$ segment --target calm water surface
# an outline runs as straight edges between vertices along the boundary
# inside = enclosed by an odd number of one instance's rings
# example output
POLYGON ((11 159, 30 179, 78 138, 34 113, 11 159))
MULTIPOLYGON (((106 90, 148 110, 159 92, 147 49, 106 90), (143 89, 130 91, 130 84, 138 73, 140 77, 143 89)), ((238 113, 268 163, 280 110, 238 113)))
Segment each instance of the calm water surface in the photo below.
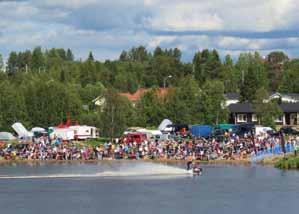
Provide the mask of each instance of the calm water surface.
POLYGON ((284 172, 271 167, 253 166, 204 166, 204 174, 199 177, 184 175, 178 175, 182 170, 154 164, 130 162, 124 163, 82 164, 72 165, 64 164, 32 166, 25 165, 19 166, 0 166, 0 176, 11 177, 0 179, 0 213, 7 214, 41 214, 51 214, 55 213, 70 214, 85 213, 83 214, 104 213, 130 214, 137 213, 157 213, 170 214, 183 213, 240 214, 265 213, 279 214, 284 213, 288 214, 299 213, 299 173, 295 171, 284 172), (102 176, 104 171, 117 172, 113 177, 102 176), (72 178, 62 178, 63 175, 76 175, 72 178), (118 172, 130 172, 128 177, 118 172), (80 175, 91 175, 88 177, 80 177, 80 175), (168 172, 172 176, 165 176, 168 172), (37 176, 31 179, 30 176, 37 176), (52 176, 47 179, 47 175, 52 176))

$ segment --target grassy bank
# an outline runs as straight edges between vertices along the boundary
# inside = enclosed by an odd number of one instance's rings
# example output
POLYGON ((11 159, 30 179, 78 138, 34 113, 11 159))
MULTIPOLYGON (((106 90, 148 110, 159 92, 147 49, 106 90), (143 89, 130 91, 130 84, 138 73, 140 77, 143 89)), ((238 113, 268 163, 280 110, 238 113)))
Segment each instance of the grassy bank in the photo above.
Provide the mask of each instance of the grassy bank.
POLYGON ((258 164, 265 165, 269 165, 273 166, 282 159, 283 159, 284 156, 282 155, 274 155, 276 156, 267 157, 257 162, 258 164))
POLYGON ((281 158, 280 160, 275 163, 275 167, 279 168, 280 169, 299 169, 299 156, 290 156, 286 158, 281 158))

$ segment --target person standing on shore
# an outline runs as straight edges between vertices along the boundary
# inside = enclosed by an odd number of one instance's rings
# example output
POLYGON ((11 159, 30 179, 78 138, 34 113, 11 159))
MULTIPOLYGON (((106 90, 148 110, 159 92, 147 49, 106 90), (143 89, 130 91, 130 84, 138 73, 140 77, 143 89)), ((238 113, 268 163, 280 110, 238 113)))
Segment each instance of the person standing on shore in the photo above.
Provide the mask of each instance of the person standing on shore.
POLYGON ((294 140, 294 146, 293 144, 294 148, 294 154, 296 157, 299 150, 299 137, 296 137, 294 140))
POLYGON ((280 141, 282 150, 284 157, 285 158, 286 158, 286 154, 285 141, 284 137, 283 132, 280 132, 280 141))

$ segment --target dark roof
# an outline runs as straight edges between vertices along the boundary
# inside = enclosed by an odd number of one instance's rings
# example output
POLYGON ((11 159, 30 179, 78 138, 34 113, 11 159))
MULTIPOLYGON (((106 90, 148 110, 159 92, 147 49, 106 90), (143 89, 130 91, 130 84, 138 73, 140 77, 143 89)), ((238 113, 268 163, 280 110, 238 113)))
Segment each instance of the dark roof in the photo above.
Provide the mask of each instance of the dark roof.
MULTIPOLYGON (((253 113, 255 112, 252 104, 250 103, 238 103, 236 104, 232 104, 228 106, 229 111, 232 113, 253 113)), ((299 103, 281 103, 280 106, 281 110, 285 113, 299 113, 299 103)))
POLYGON ((287 94, 283 94, 297 100, 299 100, 299 94, 297 93, 285 93, 287 94))
POLYGON ((274 94, 278 94, 282 96, 286 96, 296 100, 299 100, 299 94, 297 93, 285 93, 275 92, 271 91, 273 92, 269 92, 269 97, 273 96, 274 94))
POLYGON ((231 93, 226 93, 225 96, 227 99, 236 100, 238 100, 240 98, 240 94, 238 93, 233 93, 235 92, 231 93))
POLYGON ((280 104, 280 106, 283 112, 288 113, 295 113, 299 112, 299 103, 284 103, 280 104))
MULTIPOLYGON (((280 94, 282 96, 287 96, 297 100, 299 100, 299 93, 283 93, 271 91, 270 93, 269 91, 269 97, 273 96, 275 94, 280 94)), ((240 94, 238 93, 233 92, 231 93, 226 93, 225 96, 227 99, 235 100, 236 98, 237 100, 240 98, 240 94)))
POLYGON ((235 103, 237 104, 232 104, 228 106, 228 108, 231 113, 253 113, 254 111, 253 107, 251 103, 235 103))

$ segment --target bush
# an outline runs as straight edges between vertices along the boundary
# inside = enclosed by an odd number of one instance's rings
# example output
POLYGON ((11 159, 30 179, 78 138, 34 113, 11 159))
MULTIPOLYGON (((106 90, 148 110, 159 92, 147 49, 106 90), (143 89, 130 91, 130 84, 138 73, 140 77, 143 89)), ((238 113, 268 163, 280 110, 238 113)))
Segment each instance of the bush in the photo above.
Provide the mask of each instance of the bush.
POLYGON ((275 167, 279 168, 280 169, 299 169, 299 157, 290 157, 287 159, 282 159, 278 161, 275 165, 275 167))

